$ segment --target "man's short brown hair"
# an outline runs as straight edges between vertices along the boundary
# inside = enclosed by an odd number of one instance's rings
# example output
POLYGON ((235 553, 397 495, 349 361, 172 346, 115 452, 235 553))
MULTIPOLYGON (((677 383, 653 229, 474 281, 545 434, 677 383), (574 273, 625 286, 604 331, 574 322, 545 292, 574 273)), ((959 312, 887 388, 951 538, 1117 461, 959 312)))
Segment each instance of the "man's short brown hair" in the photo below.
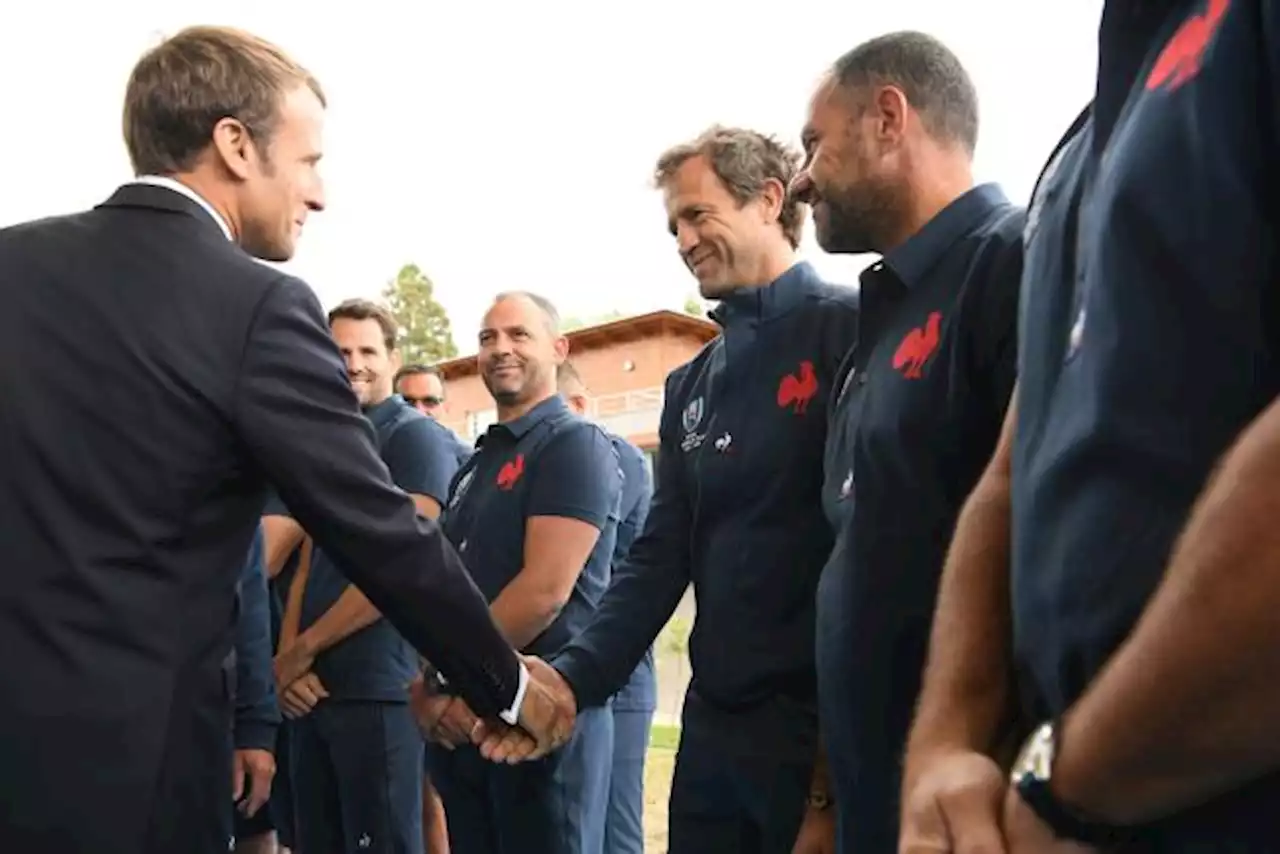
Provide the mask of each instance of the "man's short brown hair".
POLYGON ((298 87, 306 84, 324 105, 325 98, 317 80, 279 47, 249 33, 230 28, 201 26, 184 29, 145 54, 135 66, 128 81, 123 114, 124 139, 135 173, 167 175, 190 170, 211 141, 211 133, 218 122, 228 117, 240 121, 264 152, 274 133, 282 98, 298 87))
POLYGON ((657 187, 664 188, 680 167, 694 157, 704 157, 724 186, 741 206, 760 196, 767 181, 773 179, 781 182, 785 193, 779 223, 792 248, 798 248, 804 221, 802 206, 788 191, 802 160, 800 153, 772 136, 748 129, 715 125, 692 141, 672 147, 662 154, 655 167, 654 182, 657 187))
POLYGON ((394 315, 388 308, 378 303, 366 299, 354 298, 343 302, 328 312, 328 321, 331 327, 336 319, 346 319, 358 321, 375 320, 382 330, 385 345, 388 352, 396 350, 399 327, 394 315))

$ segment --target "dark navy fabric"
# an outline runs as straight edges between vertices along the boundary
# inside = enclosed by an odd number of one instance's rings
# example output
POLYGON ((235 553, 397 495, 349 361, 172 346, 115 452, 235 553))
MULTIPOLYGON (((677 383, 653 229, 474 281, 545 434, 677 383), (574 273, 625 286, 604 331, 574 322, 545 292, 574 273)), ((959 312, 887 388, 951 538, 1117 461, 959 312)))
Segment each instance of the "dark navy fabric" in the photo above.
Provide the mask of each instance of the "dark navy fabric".
POLYGON ((291 734, 294 781, 297 851, 327 854, 423 854, 422 825, 422 795, 423 739, 407 703, 326 700, 296 722, 291 734))
POLYGON ((828 398, 840 364, 856 336, 856 296, 852 291, 823 283, 808 264, 798 263, 768 286, 733 292, 713 312, 723 334, 667 378, 654 495, 646 525, 601 607, 600 616, 555 663, 584 704, 602 701, 624 685, 692 582, 697 600, 697 615, 690 642, 692 677, 684 738, 707 737, 730 746, 731 752, 811 759, 817 746, 816 680, 814 670, 814 598, 819 575, 834 539, 819 507, 828 398))
MULTIPOLYGON (((652 480, 642 451, 622 438, 614 436, 612 440, 617 453, 623 478, 620 518, 612 565, 617 568, 623 564, 632 544, 644 526, 653 494, 652 480)), ((657 694, 653 650, 651 646, 627 683, 614 697, 612 702, 615 713, 651 712, 656 708, 657 694)))
MULTIPOLYGON (((477 444, 476 452, 456 477, 443 523, 446 534, 465 559, 481 592, 492 602, 524 568, 527 520, 537 517, 563 517, 583 521, 600 529, 600 536, 558 617, 523 651, 544 657, 554 654, 591 619, 610 578, 622 497, 622 474, 613 442, 603 430, 571 413, 561 396, 555 394, 515 420, 492 425, 477 444)), ((613 750, 612 710, 608 707, 580 710, 569 745, 541 760, 509 767, 486 762, 472 746, 451 751, 430 747, 431 775, 444 804, 452 850, 489 854, 596 854, 602 847, 613 750)))
MULTIPOLYGON (((657 701, 657 688, 653 652, 651 646, 627 683, 612 699, 614 726, 612 765, 605 827, 604 854, 644 854, 645 837, 643 829, 645 764, 652 720, 657 701)), ((619 459, 623 482, 619 527, 613 558, 614 568, 622 565, 633 542, 643 528, 653 493, 652 479, 642 451, 619 436, 613 436, 612 440, 619 459)))
MULTIPOLYGON (((272 661, 274 652, 269 591, 265 568, 263 531, 260 525, 243 568, 238 587, 239 608, 236 630, 236 700, 234 738, 236 750, 255 749, 276 752, 281 720, 276 694, 272 661)), ((274 830, 272 810, 269 803, 251 817, 244 817, 238 809, 233 811, 233 834, 236 839, 248 839, 274 830)))
MULTIPOLYGON (((364 410, 377 434, 379 451, 396 485, 407 493, 424 495, 444 506, 450 481, 456 470, 456 457, 452 434, 437 422, 408 406, 399 396, 394 396, 364 410)), ((418 654, 384 618, 379 620, 318 655, 313 670, 334 699, 389 701, 406 699, 405 687, 420 672, 418 654)), ((300 630, 305 630, 331 608, 350 583, 344 574, 320 548, 315 550, 302 605, 300 630)))
POLYGON ((823 573, 817 599, 817 657, 824 740, 835 798, 842 851, 896 853, 901 756, 920 686, 941 568, 959 510, 994 451, 1015 378, 1017 302, 1022 265, 1023 213, 993 184, 968 190, 861 276, 859 339, 846 361, 835 397, 825 455, 824 507, 838 538, 823 573))
POLYGON ((669 817, 668 854, 790 854, 805 813, 813 765, 812 761, 777 762, 743 757, 707 739, 684 738, 680 742, 673 781, 669 817))
MULTIPOLYGON (((1058 716, 1075 703, 1131 630, 1162 578, 1174 543, 1213 468, 1239 434, 1280 393, 1280 244, 1276 241, 1280 71, 1280 6, 1263 0, 1106 3, 1099 35, 1097 87, 1091 116, 1045 167, 1029 215, 1021 313, 1018 418, 1013 458, 1013 612, 1016 661, 1025 710, 1034 721, 1058 716)), ((1142 851, 1249 853, 1274 849, 1280 834, 1280 775, 1272 775, 1150 827, 1142 851)))
POLYGON ((239 605, 235 636, 236 668, 235 749, 257 749, 273 751, 276 743, 276 731, 281 719, 275 691, 269 595, 264 562, 264 538, 260 525, 241 573, 238 587, 239 605))
POLYGON ((609 436, 600 428, 574 415, 559 395, 553 395, 516 420, 492 425, 478 443, 477 451, 457 476, 442 521, 444 531, 466 562, 479 589, 492 602, 523 569, 527 519, 540 516, 572 518, 598 527, 601 534, 574 586, 568 601, 550 626, 523 651, 543 657, 556 653, 591 619, 611 577, 610 563, 615 545, 622 488, 618 459, 609 436))
POLYGON ((573 735, 565 746, 541 760, 500 767, 483 759, 477 751, 467 748, 450 751, 429 744, 435 784, 444 806, 452 852, 471 854, 597 854, 602 850, 612 756, 613 720, 610 708, 583 709, 576 719, 573 735))

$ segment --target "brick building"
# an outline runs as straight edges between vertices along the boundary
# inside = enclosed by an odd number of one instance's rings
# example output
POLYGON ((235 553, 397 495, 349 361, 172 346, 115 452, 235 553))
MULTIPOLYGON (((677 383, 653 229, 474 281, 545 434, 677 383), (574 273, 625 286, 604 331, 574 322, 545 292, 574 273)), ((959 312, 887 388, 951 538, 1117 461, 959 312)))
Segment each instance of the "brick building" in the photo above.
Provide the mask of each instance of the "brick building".
MULTIPOLYGON (((574 330, 566 334, 570 344, 570 358, 590 391, 593 418, 607 429, 652 454, 657 442, 658 420, 662 405, 664 379, 671 370, 688 361, 719 332, 711 321, 676 312, 662 310, 574 330)), ((438 364, 447 387, 447 409, 442 421, 470 442, 497 419, 493 401, 480 377, 475 355, 469 355, 438 364)))

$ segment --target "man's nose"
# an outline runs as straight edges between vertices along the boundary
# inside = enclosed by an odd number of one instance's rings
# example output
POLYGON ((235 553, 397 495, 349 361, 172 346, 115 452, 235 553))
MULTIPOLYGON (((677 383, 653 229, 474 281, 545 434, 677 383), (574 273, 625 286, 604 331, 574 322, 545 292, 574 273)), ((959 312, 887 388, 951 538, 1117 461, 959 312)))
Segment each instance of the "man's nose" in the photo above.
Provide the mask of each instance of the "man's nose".
POLYGON ((678 248, 682 255, 686 255, 692 251, 699 243, 699 236, 696 229, 692 225, 685 223, 681 223, 677 226, 676 237, 678 248))
POLYGON ((794 177, 788 190, 790 194, 796 201, 807 204, 811 202, 811 197, 813 188, 813 184, 811 176, 807 168, 799 171, 794 177))
POLYGON ((308 196, 306 203, 309 210, 316 212, 323 211, 326 206, 325 189, 323 180, 317 177, 314 182, 312 189, 308 196))

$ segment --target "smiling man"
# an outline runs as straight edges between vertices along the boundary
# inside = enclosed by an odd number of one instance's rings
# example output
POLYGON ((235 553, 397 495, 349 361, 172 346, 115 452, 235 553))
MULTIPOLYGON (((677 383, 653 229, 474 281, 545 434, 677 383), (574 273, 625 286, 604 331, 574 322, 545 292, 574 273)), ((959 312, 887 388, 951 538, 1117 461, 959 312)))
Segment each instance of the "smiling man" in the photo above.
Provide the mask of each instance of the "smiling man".
POLYGON ((813 94, 803 135, 807 158, 792 191, 812 203, 818 243, 829 253, 879 253, 883 257, 861 274, 859 341, 841 369, 827 443, 823 506, 838 538, 823 573, 817 606, 819 695, 831 783, 837 795, 839 852, 890 854, 896 851, 900 760, 918 693, 944 551, 960 510, 995 446, 1015 376, 1017 296, 1021 273, 1023 213, 993 184, 974 186, 971 164, 979 127, 976 90, 958 58, 934 37, 910 31, 890 33, 859 45, 837 60, 813 94))
POLYGON ((720 302, 712 314, 722 334, 667 378, 654 495, 643 532, 633 544, 594 621, 555 662, 580 706, 598 705, 624 686, 691 584, 698 603, 690 650, 692 672, 670 805, 671 854, 790 853, 803 824, 806 836, 832 824, 829 792, 810 788, 818 735, 814 661, 814 594, 833 537, 823 517, 814 511, 820 500, 827 403, 839 365, 856 336, 856 295, 823 282, 809 265, 796 258, 805 209, 786 193, 800 157, 768 136, 746 129, 716 127, 660 156, 655 170, 675 248, 698 282, 702 297, 720 302))
MULTIPOLYGON (((293 769, 299 851, 418 853, 423 849, 422 820, 423 741, 408 705, 406 687, 418 673, 418 657, 412 648, 321 550, 316 550, 308 572, 296 575, 290 601, 300 597, 299 634, 275 659, 284 711, 292 719, 293 769)), ((399 362, 395 320, 385 307, 359 299, 344 302, 328 313, 332 335, 346 364, 349 381, 376 436, 381 456, 396 484, 411 495, 421 515, 436 519, 457 466, 448 430, 411 408, 391 392, 399 362)))
MULTIPOLYGON (((479 339, 479 369, 497 408, 498 421, 479 440, 477 450, 455 479, 443 521, 445 533, 465 559, 479 588, 491 602, 492 615, 514 647, 534 656, 555 655, 591 619, 610 578, 623 481, 611 438, 600 428, 575 415, 557 391, 557 369, 569 351, 555 308, 544 298, 528 293, 500 294, 484 317, 479 339)), ((599 854, 603 844, 613 751, 613 717, 608 707, 579 712, 574 734, 563 749, 543 759, 513 766, 488 763, 467 741, 476 720, 437 683, 424 704, 422 723, 430 733, 432 764, 447 816, 451 850, 468 854, 599 854)))

